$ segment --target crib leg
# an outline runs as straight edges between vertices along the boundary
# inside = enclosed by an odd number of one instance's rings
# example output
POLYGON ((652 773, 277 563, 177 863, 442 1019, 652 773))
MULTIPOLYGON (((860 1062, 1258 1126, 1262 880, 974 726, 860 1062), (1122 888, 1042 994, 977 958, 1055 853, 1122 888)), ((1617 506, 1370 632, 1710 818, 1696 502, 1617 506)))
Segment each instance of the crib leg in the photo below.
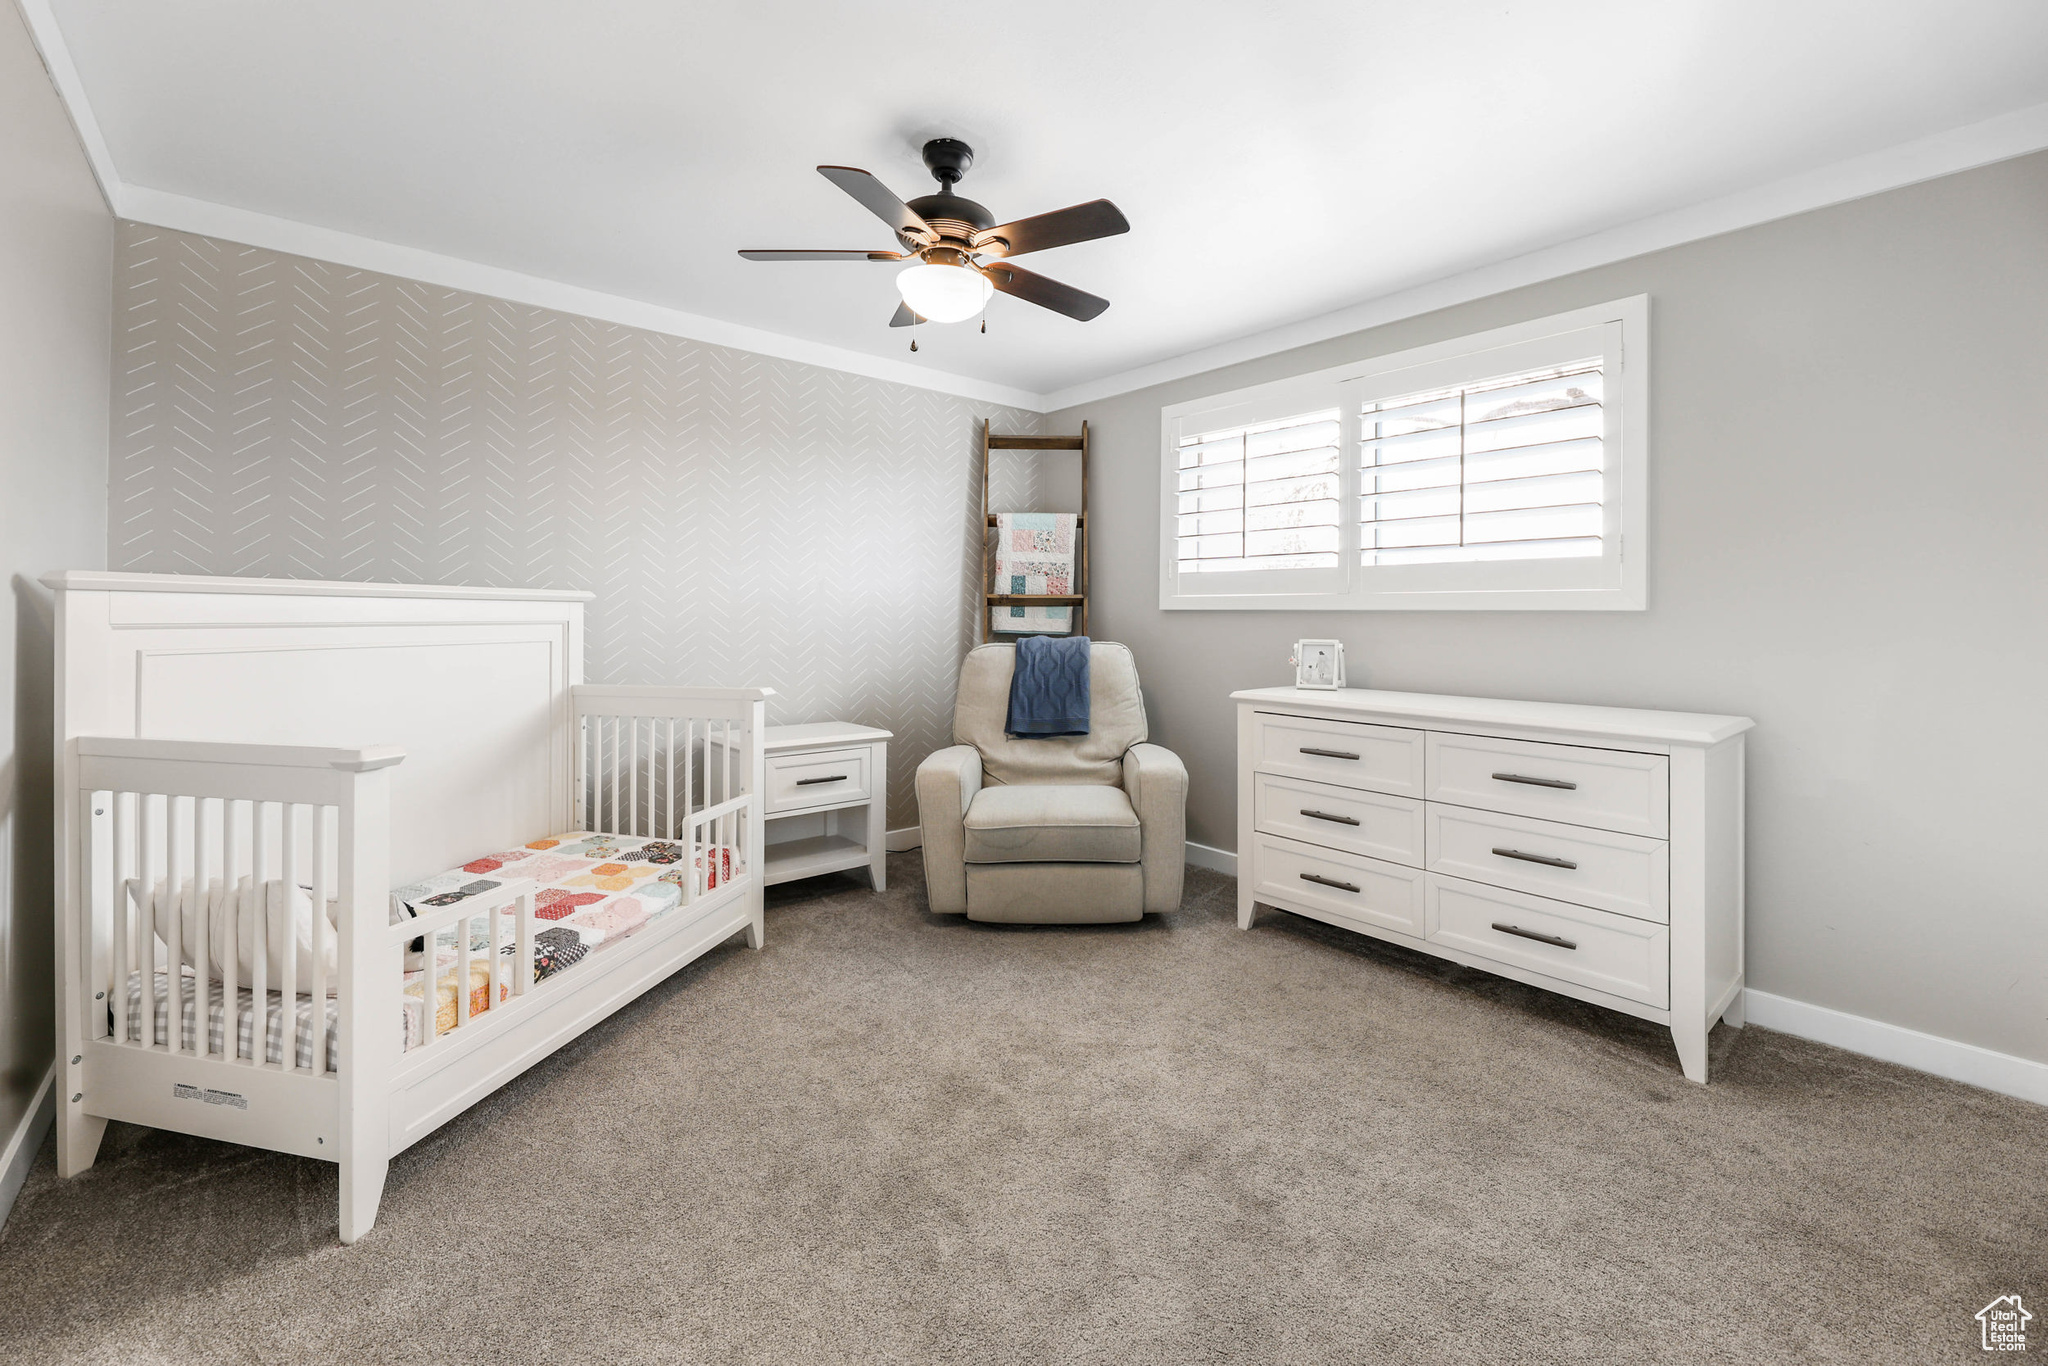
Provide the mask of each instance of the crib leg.
POLYGON ((340 1241, 345 1244, 353 1244, 369 1232, 375 1221, 389 1165, 387 1159, 372 1160, 359 1158, 340 1163, 340 1206, 339 1219, 340 1241))
POLYGON ((109 1121, 105 1118, 81 1113, 78 1104, 71 1101, 69 1094, 59 1094, 57 1098, 57 1163, 60 1176, 68 1178, 80 1174, 92 1166, 109 1121))
POLYGON ((747 929, 747 942, 749 947, 757 950, 763 947, 765 940, 765 898, 764 889, 758 883, 749 893, 749 921, 747 929))

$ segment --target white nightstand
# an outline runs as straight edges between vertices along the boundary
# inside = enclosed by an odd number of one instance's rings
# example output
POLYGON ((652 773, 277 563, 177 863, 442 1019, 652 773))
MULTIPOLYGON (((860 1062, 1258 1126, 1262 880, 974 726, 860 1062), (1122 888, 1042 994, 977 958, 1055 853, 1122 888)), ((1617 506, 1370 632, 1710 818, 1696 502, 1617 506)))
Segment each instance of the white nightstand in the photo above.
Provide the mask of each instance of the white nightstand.
POLYGON ((827 722, 767 727, 764 733, 765 779, 765 883, 771 884, 866 866, 874 890, 885 889, 887 750, 892 732, 848 723, 827 722))

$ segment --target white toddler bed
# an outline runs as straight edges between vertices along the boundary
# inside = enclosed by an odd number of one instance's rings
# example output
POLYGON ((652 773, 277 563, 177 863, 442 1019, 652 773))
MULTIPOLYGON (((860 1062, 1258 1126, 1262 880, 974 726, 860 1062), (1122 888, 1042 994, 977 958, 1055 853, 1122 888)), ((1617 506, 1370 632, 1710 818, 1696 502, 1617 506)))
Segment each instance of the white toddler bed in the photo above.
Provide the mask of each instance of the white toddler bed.
POLYGON ((762 945, 761 736, 768 690, 593 686, 580 683, 584 594, 68 571, 44 578, 57 592, 59 1172, 87 1169, 112 1118, 333 1161, 340 1166, 340 1236, 352 1243, 372 1226, 390 1158, 739 930, 762 945))

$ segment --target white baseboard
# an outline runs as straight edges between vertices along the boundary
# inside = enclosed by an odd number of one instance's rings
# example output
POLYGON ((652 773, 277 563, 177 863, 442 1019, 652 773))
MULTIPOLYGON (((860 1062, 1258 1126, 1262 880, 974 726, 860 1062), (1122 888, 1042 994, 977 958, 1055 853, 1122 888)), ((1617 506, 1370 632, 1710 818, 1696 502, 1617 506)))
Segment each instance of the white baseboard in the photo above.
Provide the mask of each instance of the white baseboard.
POLYGON ((1188 840, 1185 844, 1185 861, 1189 864, 1235 877, 1237 871, 1237 857, 1236 853, 1188 840))
POLYGON ((1747 1022, 2048 1106, 2048 1063, 2038 1062, 1752 989, 1744 992, 1747 1022))
POLYGON ((888 831, 885 840, 886 849, 892 852, 901 852, 921 847, 921 829, 917 827, 906 827, 888 831))
POLYGON ((0 1152, 0 1224, 4 1224, 45 1136, 49 1133, 55 1119, 55 1067, 54 1062, 37 1090, 34 1100, 0 1152))

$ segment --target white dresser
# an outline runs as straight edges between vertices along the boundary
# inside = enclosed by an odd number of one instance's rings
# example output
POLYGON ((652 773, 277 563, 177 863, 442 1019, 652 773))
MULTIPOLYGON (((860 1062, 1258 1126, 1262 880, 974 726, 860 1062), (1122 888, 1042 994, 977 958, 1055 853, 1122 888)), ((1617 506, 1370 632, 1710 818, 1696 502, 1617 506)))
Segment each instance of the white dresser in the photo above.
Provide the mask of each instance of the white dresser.
POLYGON ((1707 1080, 1706 1034, 1718 1018, 1742 1024, 1744 733, 1754 725, 1748 718, 1360 690, 1273 688, 1238 692, 1239 924, 1251 929, 1257 903, 1274 906, 1668 1025, 1687 1078, 1707 1080))

